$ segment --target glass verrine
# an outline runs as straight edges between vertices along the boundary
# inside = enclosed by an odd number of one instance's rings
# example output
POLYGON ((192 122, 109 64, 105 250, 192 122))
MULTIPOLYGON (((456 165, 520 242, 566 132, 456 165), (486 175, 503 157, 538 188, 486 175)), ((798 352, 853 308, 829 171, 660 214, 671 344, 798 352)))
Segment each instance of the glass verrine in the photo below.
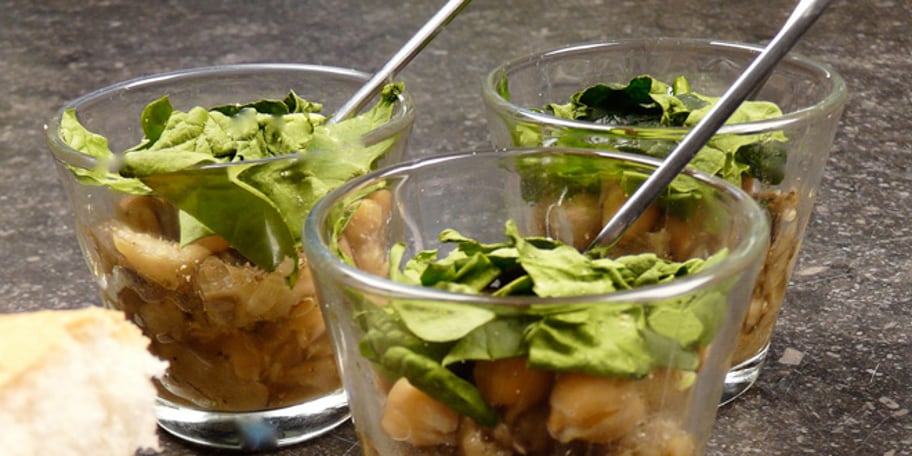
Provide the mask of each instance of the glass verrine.
MULTIPOLYGON (((779 106, 783 115, 765 120, 732 120, 720 129, 714 140, 692 162, 712 163, 712 154, 728 153, 727 162, 712 171, 741 186, 766 208, 771 219, 771 243, 735 351, 733 367, 727 378, 723 403, 730 401, 748 389, 759 375, 812 209, 825 164, 846 99, 846 87, 842 78, 829 67, 792 53, 782 60, 753 99, 772 102, 779 106), (745 163, 756 165, 749 174, 741 172, 745 163)), ((569 103, 572 95, 596 84, 626 84, 645 74, 675 87, 675 79, 683 75, 693 92, 718 98, 762 50, 760 46, 712 40, 659 38, 626 40, 572 45, 512 60, 496 68, 484 78, 482 93, 486 107, 488 128, 497 147, 561 146, 611 148, 663 158, 695 122, 693 116, 677 126, 632 124, 628 118, 588 121, 545 109, 545 105, 569 103)), ((699 101, 693 96, 685 104, 699 101)))
MULTIPOLYGON (((170 363, 166 374, 158 380, 159 398, 156 409, 161 427, 183 439, 211 447, 257 450, 297 443, 327 431, 348 419, 348 409, 306 261, 299 249, 303 216, 317 198, 346 179, 402 157, 415 115, 407 91, 390 97, 388 117, 349 129, 356 134, 343 137, 319 126, 323 121, 304 100, 323 104, 322 113, 329 115, 370 77, 367 73, 325 66, 288 64, 248 64, 190 69, 142 77, 95 91, 67 104, 47 122, 47 140, 73 211, 78 241, 101 293, 103 305, 122 310, 153 340, 149 350, 170 363), (281 141, 289 150, 280 156, 200 164, 136 174, 124 151, 156 135, 160 144, 169 133, 148 128, 147 122, 168 122, 193 128, 191 117, 207 119, 196 124, 219 131, 194 142, 193 152, 241 156, 240 138, 247 138, 243 158, 281 141), (91 155, 103 141, 74 127, 72 114, 87 131, 104 136, 113 155, 105 159, 91 155), (241 108, 237 105, 264 99, 283 101, 241 108), (228 106, 222 116, 207 108, 228 106), (150 105, 167 94, 171 102, 150 105), (278 104, 296 114, 285 116, 278 104)), ((172 135, 164 147, 181 147, 181 135, 172 135)), ((170 167, 177 158, 167 158, 161 166, 170 167)))
MULTIPOLYGON (((431 157, 394 166, 352 181, 316 203, 305 224, 304 249, 310 261, 364 455, 549 454, 700 454, 710 434, 734 344, 768 242, 769 228, 764 212, 745 192, 720 180, 690 172, 675 181, 688 195, 666 195, 648 209, 658 222, 624 238, 605 258, 614 261, 674 259, 706 265, 701 271, 624 290, 566 295, 520 293, 505 296, 465 292, 450 283, 447 289, 405 284, 396 276, 412 274, 399 261, 436 248, 441 255, 454 247, 437 237, 446 229, 448 238, 471 238, 468 249, 497 251, 489 257, 503 272, 498 290, 519 290, 504 283, 517 269, 505 258, 551 241, 528 240, 529 244, 492 248, 482 246, 505 241, 505 226, 515 226, 514 234, 559 239, 573 252, 551 266, 578 265, 577 241, 591 235, 658 163, 654 159, 615 152, 554 148, 538 148, 431 157)), ((483 275, 474 260, 460 263, 454 275, 472 280, 483 275)), ((587 280, 573 272, 570 288, 606 285, 614 279, 587 280)), ((419 283, 437 275, 428 268, 419 283)), ((534 287, 548 284, 534 277, 534 287)), ((537 258, 534 248, 526 259, 537 258)))

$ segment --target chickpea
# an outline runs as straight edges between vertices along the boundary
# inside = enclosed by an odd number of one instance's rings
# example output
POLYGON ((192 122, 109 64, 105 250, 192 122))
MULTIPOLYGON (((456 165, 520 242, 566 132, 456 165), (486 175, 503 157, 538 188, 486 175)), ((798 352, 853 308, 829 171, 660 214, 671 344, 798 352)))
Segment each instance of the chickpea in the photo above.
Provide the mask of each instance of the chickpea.
POLYGON ((546 398, 551 386, 551 374, 546 371, 531 369, 527 367, 527 359, 522 357, 491 361, 480 361, 475 364, 473 374, 476 385, 487 402, 496 407, 502 406, 506 408, 506 420, 511 421, 515 417, 546 398))
POLYGON ((539 202, 541 214, 545 223, 544 229, 547 236, 560 240, 579 249, 584 248, 590 243, 601 227, 601 221, 600 210, 597 197, 591 194, 579 193, 568 197, 561 197, 549 202, 539 202))
POLYGON ((381 427, 393 440, 406 442, 416 446, 453 445, 456 443, 457 432, 459 425, 459 414, 411 385, 406 378, 399 378, 389 392, 381 421, 381 427))
MULTIPOLYGON (((628 197, 620 187, 615 184, 603 186, 603 193, 602 212, 599 228, 605 224, 610 220, 626 201, 628 197)), ((628 242, 635 238, 643 235, 652 231, 660 217, 660 212, 654 203, 648 207, 643 213, 629 228, 620 241, 623 242, 628 242)))
POLYGON ((636 382, 616 378, 598 377, 580 373, 567 373, 557 376, 549 400, 551 412, 548 418, 547 427, 552 437, 564 443, 579 439, 594 443, 609 443, 618 440, 636 426, 645 416, 645 405, 636 382))
POLYGON ((389 215, 391 204, 391 196, 388 190, 378 190, 360 201, 345 230, 344 235, 351 252, 353 259, 360 269, 376 275, 383 275, 387 269, 385 244, 383 240, 385 224, 389 215))

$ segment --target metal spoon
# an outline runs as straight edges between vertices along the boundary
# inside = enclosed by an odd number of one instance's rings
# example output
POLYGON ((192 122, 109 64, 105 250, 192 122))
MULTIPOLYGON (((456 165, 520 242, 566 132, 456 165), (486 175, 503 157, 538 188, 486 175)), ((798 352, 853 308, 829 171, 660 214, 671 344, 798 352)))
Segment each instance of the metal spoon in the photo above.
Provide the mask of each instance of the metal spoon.
POLYGON ((345 103, 329 118, 328 123, 336 123, 349 117, 358 112, 383 86, 387 81, 409 63, 436 35, 446 25, 472 0, 450 0, 432 17, 418 31, 391 59, 345 103))
POLYGON ((801 0, 778 33, 710 110, 705 117, 694 126, 663 162, 644 182, 611 218, 585 250, 589 250, 597 246, 613 247, 621 237, 646 209, 685 167, 699 150, 704 146, 744 100, 763 84, 776 65, 823 12, 832 0, 801 0))

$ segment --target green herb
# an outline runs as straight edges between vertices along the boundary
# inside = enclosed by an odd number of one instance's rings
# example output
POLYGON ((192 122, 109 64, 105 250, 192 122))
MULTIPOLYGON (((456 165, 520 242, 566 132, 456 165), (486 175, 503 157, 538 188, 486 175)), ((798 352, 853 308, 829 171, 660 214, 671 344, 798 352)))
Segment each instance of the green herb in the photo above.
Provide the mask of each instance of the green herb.
MULTIPOLYGON (((544 106, 542 110, 559 118, 619 126, 606 135, 575 129, 561 129, 555 138, 545 138, 546 133, 529 124, 516 125, 513 135, 515 146, 538 146, 547 143, 559 146, 593 148, 608 147, 628 152, 660 158, 666 157, 684 136, 678 127, 692 127, 704 117, 718 99, 693 92, 684 77, 678 77, 670 85, 646 75, 634 78, 627 84, 596 84, 572 95, 569 102, 564 104, 551 103, 544 106), (649 127, 649 131, 637 130, 628 127, 649 127)), ((740 185, 743 176, 747 175, 769 184, 779 184, 784 177, 786 136, 780 131, 760 134, 734 134, 716 135, 698 153, 691 162, 690 166, 740 185)), ((746 101, 736 110, 726 123, 735 124, 764 120, 782 116, 781 109, 774 103, 763 101, 746 101)), ((506 80, 499 87, 500 94, 509 100, 506 80)))
POLYGON ((365 301, 358 321, 365 330, 360 352, 393 379, 402 376, 429 395, 481 424, 492 425, 491 409, 474 386, 459 375, 465 363, 527 356, 530 367, 555 371, 585 372, 593 375, 640 378, 657 366, 693 372, 698 364, 697 350, 712 341, 725 314, 727 284, 663 302, 606 304, 586 301, 587 296, 661 283, 698 272, 728 255, 725 249, 705 260, 698 258, 676 263, 650 254, 631 255, 613 259, 580 253, 571 247, 552 239, 521 236, 512 220, 505 225, 506 242, 484 244, 449 229, 442 232, 439 240, 456 246, 441 258, 437 250, 421 251, 403 264, 405 246, 397 243, 390 251, 390 279, 410 285, 436 288, 460 293, 554 297, 581 296, 579 304, 531 305, 526 307, 484 306, 413 299, 392 302, 381 307, 365 301))
POLYGON ((423 391, 435 391, 433 397, 460 414, 471 417, 480 424, 486 426, 494 426, 499 421, 495 410, 485 402, 481 394, 473 384, 459 377, 436 361, 407 350, 401 347, 392 347, 384 353, 381 361, 384 366, 406 378, 417 388, 423 391))
POLYGON ((322 105, 305 100, 292 91, 282 100, 261 100, 245 104, 193 108, 186 112, 174 110, 167 95, 152 102, 143 110, 140 120, 144 136, 139 144, 121 153, 111 152, 105 138, 87 130, 79 123, 73 110, 66 111, 61 119, 60 138, 71 147, 96 159, 97 166, 92 169, 68 167, 82 184, 107 186, 118 192, 144 195, 154 193, 167 200, 181 211, 181 243, 186 244, 213 233, 220 235, 251 262, 270 272, 287 258, 298 260, 296 252, 305 215, 319 198, 351 178, 368 172, 390 147, 391 140, 369 145, 364 144, 362 137, 390 119, 403 88, 401 84, 389 84, 383 90, 379 102, 366 113, 329 126, 321 113, 322 105), (231 163, 231 167, 202 167, 198 166, 231 163), (261 162, 255 160, 274 157, 288 158, 261 162))
POLYGON ((141 195, 150 194, 151 190, 138 180, 124 177, 110 171, 117 158, 109 149, 107 139, 100 135, 88 131, 79 123, 73 110, 67 110, 62 114, 60 129, 58 133, 61 140, 75 150, 91 157, 95 158, 96 165, 91 169, 72 166, 68 167, 79 183, 87 185, 108 186, 114 190, 126 193, 141 195))

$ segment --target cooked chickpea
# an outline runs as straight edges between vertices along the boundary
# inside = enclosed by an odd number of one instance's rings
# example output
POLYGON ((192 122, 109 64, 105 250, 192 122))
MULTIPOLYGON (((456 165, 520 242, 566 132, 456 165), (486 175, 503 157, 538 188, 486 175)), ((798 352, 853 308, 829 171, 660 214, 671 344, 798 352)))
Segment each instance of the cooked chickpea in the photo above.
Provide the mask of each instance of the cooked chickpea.
POLYGON ((522 357, 491 361, 482 361, 475 364, 473 374, 476 385, 487 402, 496 407, 506 407, 506 420, 512 422, 512 418, 524 412, 547 397, 551 385, 552 375, 546 371, 527 368, 527 359, 522 357))
POLYGON ((381 275, 387 271, 385 244, 383 240, 385 224, 389 214, 391 202, 391 196, 387 190, 378 190, 360 201, 349 222, 343 234, 351 253, 352 258, 360 269, 374 274, 381 275))
POLYGON ((584 248, 590 243, 601 227, 601 217, 597 196, 586 193, 579 193, 571 196, 561 197, 546 203, 541 203, 545 226, 545 234, 550 237, 558 239, 579 249, 584 248))
POLYGON ((636 382, 616 378, 598 377, 580 373, 568 373, 557 376, 549 399, 551 410, 547 424, 548 430, 552 437, 564 443, 576 440, 582 440, 594 443, 610 443, 622 437, 641 421, 645 414, 645 405, 636 382))
POLYGON ((404 377, 395 382, 388 394, 381 422, 381 427, 393 440, 406 442, 416 446, 455 445, 459 423, 460 415, 449 408, 413 386, 404 377))
MULTIPOLYGON (((603 187, 602 217, 601 215, 600 227, 607 223, 617 212, 626 201, 628 197, 623 190, 615 185, 603 187)), ((643 213, 627 230, 622 239, 627 241, 652 231, 660 218, 661 214, 657 207, 653 204, 648 207, 643 213)))

